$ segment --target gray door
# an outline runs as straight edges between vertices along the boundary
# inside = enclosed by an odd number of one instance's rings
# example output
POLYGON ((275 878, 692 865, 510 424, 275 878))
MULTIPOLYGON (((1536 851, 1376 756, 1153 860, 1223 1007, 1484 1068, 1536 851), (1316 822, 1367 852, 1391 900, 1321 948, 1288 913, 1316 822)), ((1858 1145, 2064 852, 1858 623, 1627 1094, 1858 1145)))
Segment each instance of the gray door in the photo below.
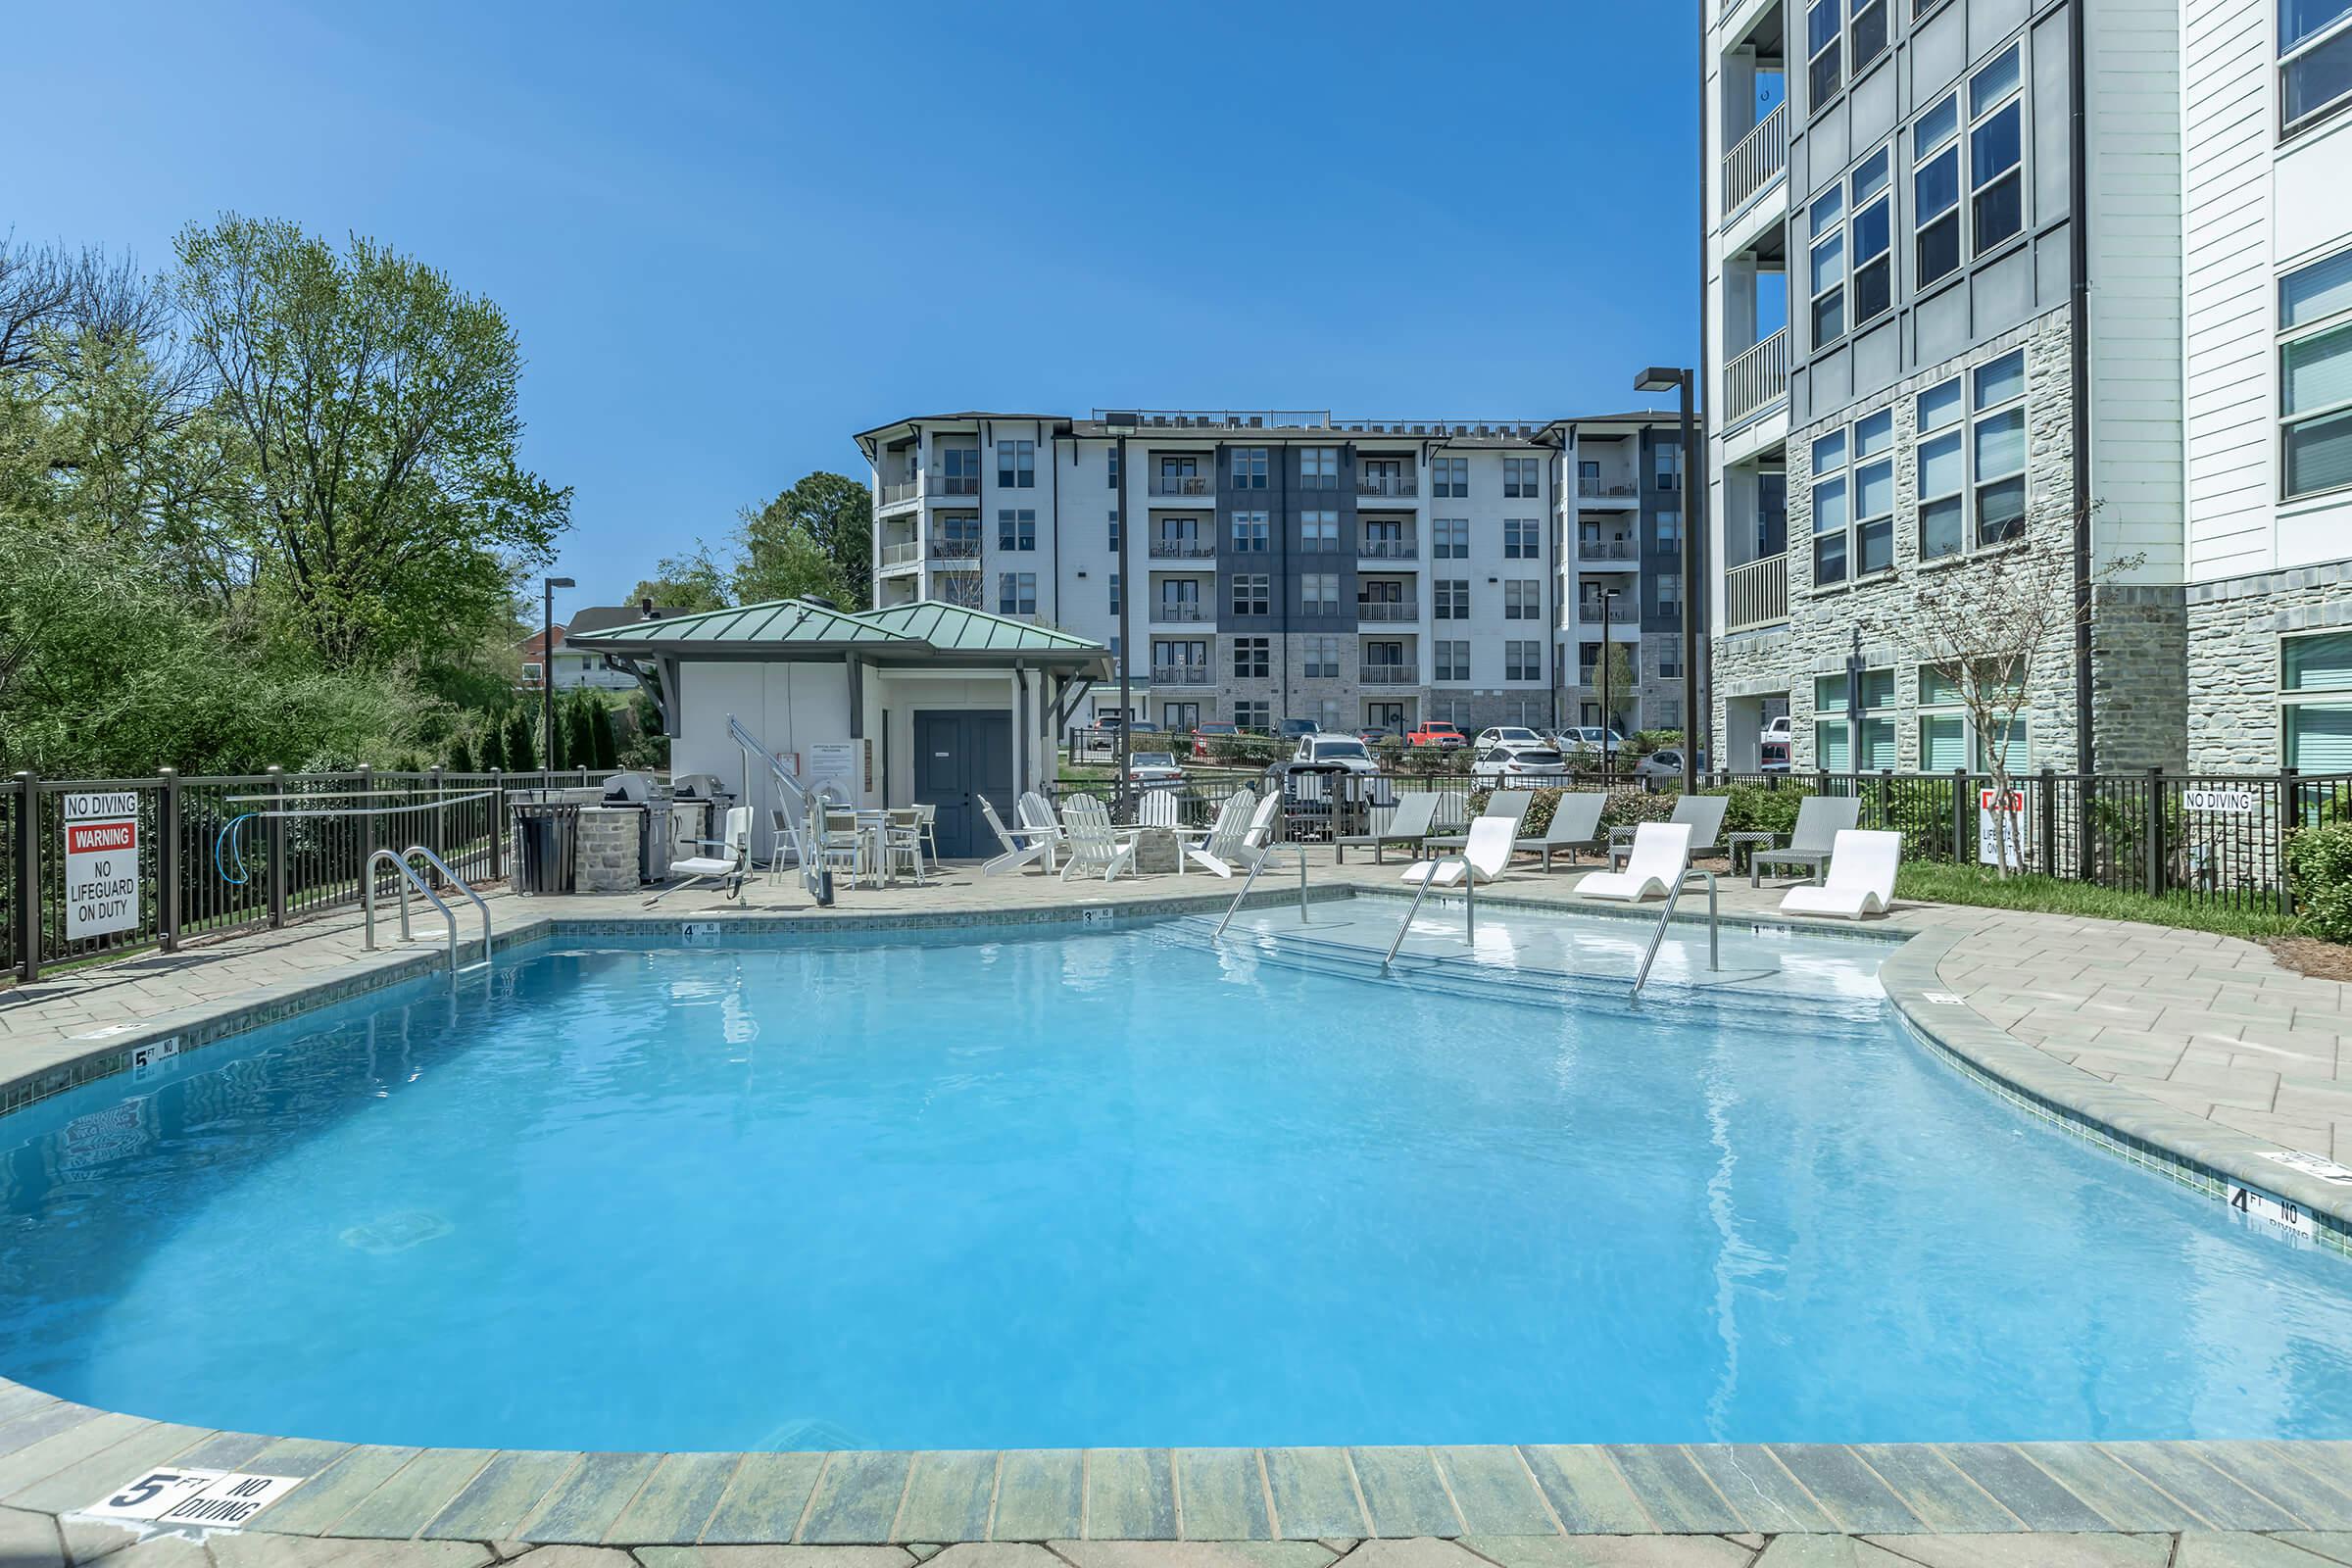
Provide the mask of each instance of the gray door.
POLYGON ((978 810, 977 794, 984 791, 1002 818, 1008 823, 1014 819, 1011 715, 1002 710, 916 710, 912 715, 914 752, 913 798, 916 803, 937 806, 936 833, 941 856, 952 858, 984 858, 1002 851, 978 810))

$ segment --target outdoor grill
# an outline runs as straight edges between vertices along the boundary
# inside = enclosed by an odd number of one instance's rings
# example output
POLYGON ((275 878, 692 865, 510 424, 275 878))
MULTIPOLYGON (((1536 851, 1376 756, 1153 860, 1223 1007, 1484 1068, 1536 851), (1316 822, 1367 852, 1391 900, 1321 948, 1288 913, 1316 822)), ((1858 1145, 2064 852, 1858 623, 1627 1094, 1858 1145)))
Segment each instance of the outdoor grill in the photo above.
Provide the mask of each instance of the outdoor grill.
POLYGON ((623 771, 607 779, 601 804, 605 809, 636 809, 644 816, 638 836, 640 883, 652 883, 665 876, 670 856, 668 835, 660 829, 671 812, 671 806, 653 779, 644 773, 623 771))

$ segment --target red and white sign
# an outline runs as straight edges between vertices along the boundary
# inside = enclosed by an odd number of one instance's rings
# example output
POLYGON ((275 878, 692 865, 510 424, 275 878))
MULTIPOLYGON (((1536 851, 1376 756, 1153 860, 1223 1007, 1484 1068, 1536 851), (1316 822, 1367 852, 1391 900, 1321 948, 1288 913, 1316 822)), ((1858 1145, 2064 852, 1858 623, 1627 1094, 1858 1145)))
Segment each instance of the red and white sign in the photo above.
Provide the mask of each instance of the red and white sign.
POLYGON ((2003 863, 2002 837, 2008 839, 2006 863, 2012 870, 2025 868, 2028 820, 2027 797, 2023 791, 2011 790, 2004 804, 1998 792, 1988 787, 1980 789, 1980 862, 1998 866, 2003 863))
POLYGON ((64 796, 66 935, 69 941, 135 929, 139 922, 137 795, 133 792, 75 792, 64 796))

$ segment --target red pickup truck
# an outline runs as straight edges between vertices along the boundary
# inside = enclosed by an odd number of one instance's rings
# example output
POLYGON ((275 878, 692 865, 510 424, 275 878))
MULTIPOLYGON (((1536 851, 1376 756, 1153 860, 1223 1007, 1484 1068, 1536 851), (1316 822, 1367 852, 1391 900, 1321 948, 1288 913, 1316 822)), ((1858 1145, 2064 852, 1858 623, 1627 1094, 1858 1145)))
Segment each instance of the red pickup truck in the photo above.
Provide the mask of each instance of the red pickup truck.
POLYGON ((1433 746, 1443 749, 1458 749, 1468 745, 1467 739, 1457 727, 1449 721, 1426 720, 1406 734, 1407 745, 1416 747, 1433 746))

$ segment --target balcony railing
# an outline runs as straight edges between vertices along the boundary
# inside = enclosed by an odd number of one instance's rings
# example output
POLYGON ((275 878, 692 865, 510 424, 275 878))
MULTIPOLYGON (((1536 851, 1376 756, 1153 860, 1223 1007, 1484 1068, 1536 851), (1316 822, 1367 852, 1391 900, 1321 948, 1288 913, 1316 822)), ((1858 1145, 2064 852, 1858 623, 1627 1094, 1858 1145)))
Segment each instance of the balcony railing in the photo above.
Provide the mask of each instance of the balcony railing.
POLYGON ((1416 538, 1397 538, 1394 539, 1366 539, 1361 541, 1358 548, 1359 560, 1409 561, 1418 559, 1418 544, 1416 538))
POLYGON ((1151 608, 1151 619, 1156 623, 1174 623, 1199 622, 1204 618, 1204 607, 1197 601, 1167 601, 1153 603, 1151 608))
POLYGON ((1163 662, 1152 665, 1151 680, 1153 686, 1204 686, 1212 683, 1212 667, 1206 663, 1170 663, 1163 662))
POLYGON ((1785 327, 1739 355, 1724 368, 1726 422, 1734 425, 1784 398, 1788 391, 1787 331, 1785 327))
POLYGON ((1787 557, 1783 554, 1763 558, 1726 569, 1726 630, 1734 631, 1785 622, 1788 616, 1788 600, 1787 557))
POLYGON ((1359 684, 1367 686, 1404 686, 1418 684, 1417 671, 1413 665, 1371 664, 1362 665, 1359 672, 1359 684))
POLYGON ((902 482, 885 482, 880 487, 880 498, 882 506, 890 506, 914 499, 918 490, 918 483, 910 478, 902 482))
POLYGON ((929 553, 934 558, 950 560, 977 560, 981 553, 981 541, 971 538, 960 538, 933 535, 930 540, 929 553))
POLYGON ((1414 622, 1420 618, 1418 602, 1373 601, 1358 601, 1358 620, 1368 622, 1414 622))
POLYGON ((1639 607, 1631 603, 1620 601, 1607 602, 1582 601, 1579 605, 1579 620, 1596 624, 1605 618, 1608 623, 1617 624, 1631 623, 1639 619, 1639 607))
POLYGON ((1417 496, 1417 476, 1411 475, 1368 474, 1358 473, 1355 490, 1359 497, 1394 497, 1408 498, 1417 496))
POLYGON ((1213 481, 1210 476, 1194 474, 1152 474, 1149 480, 1148 495, 1158 497, 1209 497, 1213 492, 1213 481))
POLYGON ((912 564, 920 558, 921 548, 918 541, 884 544, 880 563, 885 570, 912 564))
POLYGON ((1788 163, 1788 110, 1785 103, 1778 105, 1725 155, 1723 162, 1725 216, 1737 213, 1785 171, 1788 163))
POLYGON ((931 495, 946 497, 976 497, 980 492, 980 476, 976 473, 951 475, 933 471, 928 480, 928 487, 931 495))
POLYGON ((1215 543, 1212 539, 1193 538, 1153 538, 1149 543, 1149 553, 1152 559, 1176 559, 1189 560, 1211 559, 1216 555, 1215 543))
POLYGON ((1638 541, 1631 539, 1579 539, 1577 550, 1578 560, 1596 562, 1631 562, 1638 558, 1638 541))
POLYGON ((1638 499, 1638 486, 1630 480, 1609 480, 1594 476, 1580 475, 1578 479, 1578 496, 1588 499, 1638 499))

